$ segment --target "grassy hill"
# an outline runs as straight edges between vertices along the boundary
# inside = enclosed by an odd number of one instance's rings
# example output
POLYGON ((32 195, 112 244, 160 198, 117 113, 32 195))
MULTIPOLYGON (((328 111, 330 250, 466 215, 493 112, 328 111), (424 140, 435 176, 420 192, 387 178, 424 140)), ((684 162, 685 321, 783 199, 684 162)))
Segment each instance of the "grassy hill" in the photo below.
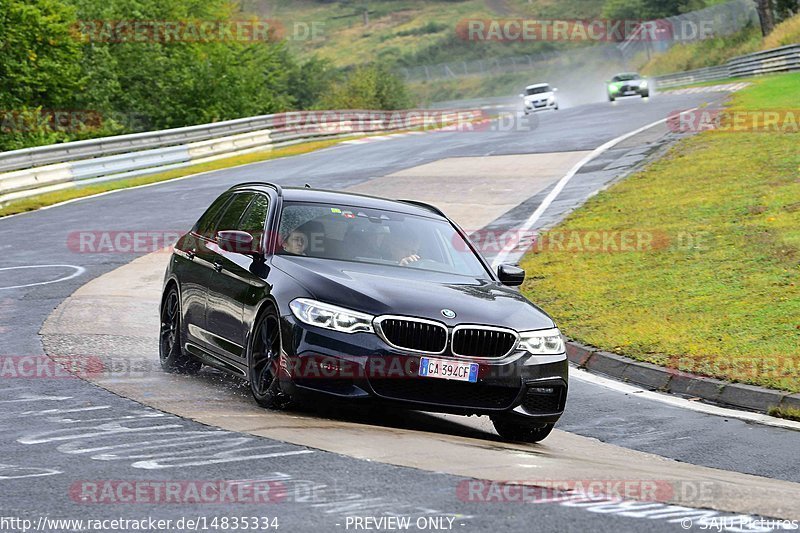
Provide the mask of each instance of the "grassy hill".
POLYGON ((341 68, 377 60, 394 65, 416 65, 531 53, 552 47, 552 43, 480 43, 466 42, 456 37, 455 28, 459 21, 469 18, 537 17, 546 18, 587 18, 599 16, 604 0, 343 0, 242 0, 242 11, 264 18, 276 19, 291 33, 296 23, 302 28, 315 22, 320 30, 319 38, 290 40, 290 47, 303 55, 325 58, 341 68))

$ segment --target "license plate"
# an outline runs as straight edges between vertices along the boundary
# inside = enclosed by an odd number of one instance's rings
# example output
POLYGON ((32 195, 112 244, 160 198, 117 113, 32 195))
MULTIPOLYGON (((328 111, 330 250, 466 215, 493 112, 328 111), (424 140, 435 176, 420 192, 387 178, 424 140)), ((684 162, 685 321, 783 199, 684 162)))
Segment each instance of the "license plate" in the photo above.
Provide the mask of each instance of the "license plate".
POLYGON ((479 364, 475 363, 467 363, 423 357, 420 362, 419 375, 423 377, 428 377, 473 382, 477 382, 479 364))
POLYGON ((630 95, 634 95, 638 93, 634 90, 630 90, 623 93, 627 96, 630 95))

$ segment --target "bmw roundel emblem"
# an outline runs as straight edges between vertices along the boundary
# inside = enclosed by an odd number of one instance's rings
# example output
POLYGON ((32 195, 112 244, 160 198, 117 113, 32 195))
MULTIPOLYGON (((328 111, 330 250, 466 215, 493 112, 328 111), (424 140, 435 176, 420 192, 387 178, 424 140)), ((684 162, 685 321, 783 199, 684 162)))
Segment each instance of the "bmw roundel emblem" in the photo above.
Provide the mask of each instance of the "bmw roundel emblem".
POLYGON ((452 310, 448 309, 442 309, 441 312, 442 316, 446 318, 451 319, 456 317, 456 313, 452 310))

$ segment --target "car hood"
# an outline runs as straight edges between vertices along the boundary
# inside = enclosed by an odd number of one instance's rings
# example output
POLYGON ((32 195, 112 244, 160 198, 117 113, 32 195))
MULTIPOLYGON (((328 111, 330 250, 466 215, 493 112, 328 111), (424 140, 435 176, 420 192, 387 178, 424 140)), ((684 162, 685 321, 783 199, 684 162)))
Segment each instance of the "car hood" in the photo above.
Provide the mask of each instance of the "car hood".
POLYGON ((479 324, 503 326, 520 331, 552 328, 555 324, 546 313, 530 302, 515 290, 493 281, 403 267, 375 265, 344 261, 298 257, 274 256, 273 265, 299 282, 309 293, 311 298, 375 315, 390 314, 434 319, 450 326, 460 324, 479 324), (456 313, 455 319, 447 319, 442 314, 442 309, 450 309, 456 313))

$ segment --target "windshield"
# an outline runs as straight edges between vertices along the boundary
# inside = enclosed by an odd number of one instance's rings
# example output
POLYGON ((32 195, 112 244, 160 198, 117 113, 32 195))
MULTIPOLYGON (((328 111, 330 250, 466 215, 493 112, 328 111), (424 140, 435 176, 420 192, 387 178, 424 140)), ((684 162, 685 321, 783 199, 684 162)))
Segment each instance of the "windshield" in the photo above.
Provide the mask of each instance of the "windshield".
POLYGON ((526 95, 541 94, 541 93, 550 92, 551 90, 548 84, 540 87, 528 88, 526 90, 526 95))
POLYGON ((626 81, 638 79, 640 78, 638 74, 632 73, 628 73, 630 74, 621 74, 613 77, 612 80, 613 82, 626 81))
POLYGON ((340 260, 426 270, 482 278, 489 277, 482 264, 452 225, 445 221, 395 212, 344 205, 300 203, 285 203, 280 220, 278 254, 340 260))

